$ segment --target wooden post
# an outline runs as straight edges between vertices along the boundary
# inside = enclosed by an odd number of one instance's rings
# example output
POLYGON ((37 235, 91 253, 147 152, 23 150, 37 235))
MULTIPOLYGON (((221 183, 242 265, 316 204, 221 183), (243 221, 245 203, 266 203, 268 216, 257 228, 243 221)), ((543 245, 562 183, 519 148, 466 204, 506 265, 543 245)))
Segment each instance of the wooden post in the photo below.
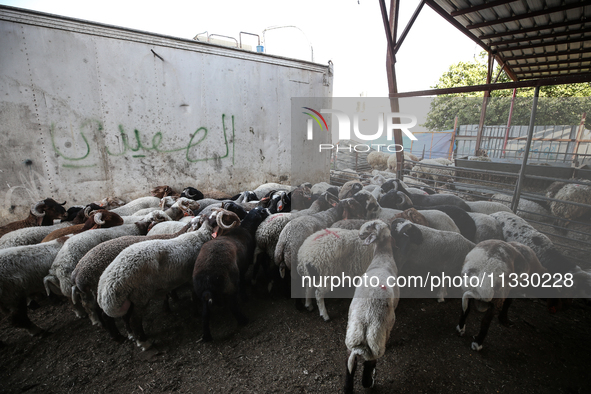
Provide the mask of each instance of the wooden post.
MULTIPOLYGON (((396 40, 396 31, 398 20, 398 15, 399 5, 397 0, 391 0, 389 16, 388 17, 384 0, 380 0, 380 6, 388 43, 387 52, 387 60, 386 65, 391 111, 395 113, 399 113, 399 105, 398 98, 393 98, 392 95, 398 93, 395 69, 395 54, 394 47, 396 40)), ((397 178, 402 179, 403 173, 403 163, 404 157, 403 150, 396 152, 397 164, 397 178)), ((403 146, 402 131, 398 129, 393 130, 395 144, 403 146)))
POLYGON ((581 119, 575 142, 575 146, 573 152, 572 161, 574 162, 576 159, 578 154, 578 150, 583 130, 584 130, 586 117, 586 112, 584 112, 581 119))
POLYGON ((431 132, 431 138, 430 149, 430 153, 429 158, 432 158, 432 150, 433 144, 434 132, 431 132))
POLYGON ((513 111, 514 109, 514 103, 516 95, 516 88, 514 88, 513 91, 508 120, 506 131, 503 144, 502 157, 505 157, 506 153, 505 153, 507 142, 508 144, 508 138, 510 131, 511 124, 513 111))
POLYGON ((454 146, 456 135, 458 124, 458 116, 456 116, 454 120, 454 126, 451 139, 450 146, 448 154, 448 159, 451 160, 453 159, 454 146))

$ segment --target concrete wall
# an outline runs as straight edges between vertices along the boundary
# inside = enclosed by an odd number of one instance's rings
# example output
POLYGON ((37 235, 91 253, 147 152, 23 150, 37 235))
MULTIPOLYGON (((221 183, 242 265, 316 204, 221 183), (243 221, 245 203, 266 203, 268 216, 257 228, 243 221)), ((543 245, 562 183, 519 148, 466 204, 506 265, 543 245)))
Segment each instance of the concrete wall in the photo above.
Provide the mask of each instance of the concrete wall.
MULTIPOLYGON (((82 204, 109 196, 132 198, 146 195, 153 186, 167 184, 177 189, 192 185, 202 190, 217 189, 232 193, 252 188, 264 182, 291 182, 291 97, 330 97, 332 93, 332 76, 327 66, 240 50, 0 6, 0 201, 0 224, 23 217, 32 202, 48 197, 68 202, 67 206, 82 204)), ((324 160, 326 168, 319 172, 315 167, 313 182, 327 180, 329 160, 324 160)))

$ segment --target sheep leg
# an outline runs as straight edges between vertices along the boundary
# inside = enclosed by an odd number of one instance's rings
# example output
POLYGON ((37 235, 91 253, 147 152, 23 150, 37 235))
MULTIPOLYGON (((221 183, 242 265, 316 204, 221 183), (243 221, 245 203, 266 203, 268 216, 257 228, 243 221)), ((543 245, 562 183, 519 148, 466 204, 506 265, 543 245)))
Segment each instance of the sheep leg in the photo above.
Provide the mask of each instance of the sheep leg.
MULTIPOLYGON (((82 303, 75 303, 77 304, 72 304, 77 318, 86 318, 88 315, 86 311, 82 305, 80 304, 82 303)), ((95 324, 94 320, 93 322, 93 326, 95 324)))
POLYGON ((312 287, 307 287, 306 290, 306 294, 305 307, 308 311, 312 311, 314 308, 314 306, 312 300, 313 300, 314 288, 312 287))
POLYGON ((460 318, 459 323, 456 329, 460 336, 463 336, 465 332, 466 324, 467 317, 470 311, 470 308, 471 302, 468 302, 468 305, 465 311, 462 311, 460 318))
POLYGON ((495 309, 494 304, 491 304, 487 310, 482 320, 479 334, 474 338, 475 340, 471 346, 473 350, 480 351, 482 347, 483 342, 488 332, 489 327, 494 315, 495 309))
POLYGON ((371 360, 369 361, 365 361, 363 365, 364 367, 362 377, 362 386, 365 388, 371 388, 374 386, 375 378, 375 370, 377 362, 377 360, 371 360))
POLYGON ((347 358, 346 365, 346 371, 345 380, 344 393, 347 394, 352 394, 354 391, 354 377, 356 370, 357 365, 357 361, 356 356, 353 361, 353 363, 351 371, 349 371, 349 363, 347 358))
POLYGON ((501 324, 508 327, 513 325, 512 321, 509 320, 507 314, 508 314, 508 310, 512 302, 512 298, 507 298, 503 303, 502 309, 499 315, 499 320, 501 324))
POLYGON ((137 346, 142 348, 144 351, 151 347, 153 341, 148 341, 147 337, 144 331, 141 312, 138 311, 136 306, 132 303, 128 312, 129 316, 129 325, 134 336, 135 337, 137 346))
POLYGON ((209 302, 210 301, 203 297, 202 312, 202 317, 203 331, 202 342, 208 342, 212 340, 210 328, 210 318, 211 314, 209 302))
POLYGON ((37 326, 29 319, 27 311, 27 302, 25 297, 21 297, 18 302, 16 309, 12 311, 11 316, 11 322, 13 326, 19 328, 23 328, 27 330, 31 336, 43 335, 49 333, 37 326))
POLYGON ((315 294, 317 303, 320 315, 325 321, 329 321, 330 319, 325 306, 324 297, 324 293, 321 289, 317 288, 315 294))
POLYGON ((115 323, 115 319, 109 316, 103 311, 99 315, 101 324, 107 331, 113 340, 121 344, 126 338, 119 332, 115 323))
POLYGON ((234 298, 231 303, 231 311, 236 319, 238 323, 239 326, 244 326, 248 324, 249 320, 245 315, 241 312, 239 304, 240 300, 237 294, 236 296, 235 294, 234 298))

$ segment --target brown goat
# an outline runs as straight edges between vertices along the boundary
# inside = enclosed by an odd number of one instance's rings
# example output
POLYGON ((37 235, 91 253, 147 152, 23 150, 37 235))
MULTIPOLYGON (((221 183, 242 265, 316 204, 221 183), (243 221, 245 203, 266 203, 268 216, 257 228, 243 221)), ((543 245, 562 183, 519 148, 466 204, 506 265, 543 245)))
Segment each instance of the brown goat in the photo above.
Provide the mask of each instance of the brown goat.
POLYGON ((107 197, 95 203, 93 203, 98 205, 104 209, 110 210, 113 209, 120 207, 126 204, 126 202, 120 198, 118 197, 107 197))
POLYGON ((400 213, 395 216, 395 218, 402 218, 410 221, 414 223, 430 227, 429 223, 425 217, 418 211, 414 208, 409 208, 400 213))
POLYGON ((75 235, 91 229, 102 228, 107 228, 121 225, 123 224, 123 220, 118 214, 104 210, 98 210, 91 213, 85 223, 81 224, 76 224, 68 227, 55 230, 46 236, 41 242, 48 242, 65 236, 70 234, 75 235))
POLYGON ((49 197, 48 199, 42 200, 32 205, 28 218, 18 221, 12 222, 0 227, 0 237, 10 232, 24 228, 38 226, 47 226, 52 225, 54 220, 59 219, 67 219, 67 212, 63 206, 66 202, 60 204, 49 197))
POLYGON ((170 186, 164 185, 162 186, 158 186, 152 189, 151 191, 151 195, 158 198, 162 199, 162 198, 167 196, 180 197, 180 194, 174 191, 170 186))

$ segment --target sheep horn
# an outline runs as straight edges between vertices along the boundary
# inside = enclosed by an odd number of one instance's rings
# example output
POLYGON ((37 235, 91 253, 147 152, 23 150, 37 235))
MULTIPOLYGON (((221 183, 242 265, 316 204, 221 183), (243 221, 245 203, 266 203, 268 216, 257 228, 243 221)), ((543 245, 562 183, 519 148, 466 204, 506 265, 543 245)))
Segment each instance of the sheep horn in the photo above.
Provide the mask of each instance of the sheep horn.
POLYGON ((84 210, 84 214, 86 218, 90 217, 91 207, 92 206, 87 206, 84 210))
POLYGON ((44 211, 42 212, 39 211, 39 207, 45 204, 44 201, 39 201, 31 207, 31 213, 37 217, 41 217, 45 216, 45 212, 44 211))
POLYGON ((400 198, 400 203, 396 205, 398 205, 400 209, 400 207, 406 205, 404 204, 411 206, 409 207, 413 207, 413 203, 411 199, 404 193, 400 191, 397 191, 396 193, 400 198))
POLYGON ((196 194, 191 194, 190 192, 190 188, 186 188, 184 191, 185 194, 190 198, 194 197, 197 194, 195 193, 196 194))
POLYGON ((164 209, 165 203, 165 197, 161 198, 159 205, 160 210, 161 209, 164 209))
POLYGON ((67 201, 64 201, 64 203, 59 204, 62 205, 62 206, 66 204, 67 201))
POLYGON ((101 212, 94 214, 94 220, 96 224, 100 226, 105 224, 105 221, 101 220, 102 214, 102 212, 101 212))
POLYGON ((228 230, 233 228, 237 226, 240 221, 239 217, 234 213, 232 212, 226 211, 228 212, 220 212, 216 217, 216 221, 219 227, 225 230, 228 230), (235 219, 230 226, 226 225, 223 221, 223 217, 227 215, 235 219))

